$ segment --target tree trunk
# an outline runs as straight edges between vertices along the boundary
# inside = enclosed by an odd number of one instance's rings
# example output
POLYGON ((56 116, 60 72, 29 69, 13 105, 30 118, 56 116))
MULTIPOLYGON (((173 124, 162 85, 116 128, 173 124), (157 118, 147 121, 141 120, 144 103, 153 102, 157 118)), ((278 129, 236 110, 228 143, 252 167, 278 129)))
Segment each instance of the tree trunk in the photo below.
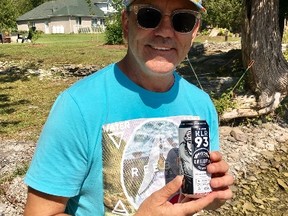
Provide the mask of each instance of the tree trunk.
POLYGON ((284 57, 282 52, 281 37, 279 25, 279 0, 244 0, 244 23, 242 31, 242 48, 243 64, 247 67, 250 61, 254 60, 255 62, 249 73, 249 81, 252 91, 256 94, 257 98, 258 111, 265 109, 267 113, 273 111, 279 104, 283 98, 287 96, 288 90, 288 64, 284 57))
MULTIPOLYGON (((221 120, 228 120, 241 117, 255 117, 261 115, 267 114, 275 110, 283 99, 288 95, 288 63, 285 59, 282 52, 282 37, 279 22, 281 19, 279 12, 279 1, 286 5, 287 9, 287 0, 243 0, 244 6, 244 24, 242 30, 242 41, 241 39, 243 64, 247 68, 251 61, 255 61, 248 74, 250 87, 253 92, 250 94, 239 96, 233 100, 237 103, 237 108, 226 112, 220 116, 221 120)), ((286 14, 282 12, 282 16, 286 14)))

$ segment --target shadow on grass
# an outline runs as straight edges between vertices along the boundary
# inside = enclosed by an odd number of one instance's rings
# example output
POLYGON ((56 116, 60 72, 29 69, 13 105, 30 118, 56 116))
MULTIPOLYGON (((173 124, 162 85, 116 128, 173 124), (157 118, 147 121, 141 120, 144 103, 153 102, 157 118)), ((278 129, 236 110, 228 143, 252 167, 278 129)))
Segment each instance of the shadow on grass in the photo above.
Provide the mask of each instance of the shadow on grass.
POLYGON ((0 58, 6 58, 11 56, 3 53, 0 53, 0 58))
POLYGON ((10 66, 4 70, 2 71, 0 71, 0 83, 4 83, 13 82, 20 80, 22 81, 26 81, 32 76, 40 76, 37 74, 32 74, 28 71, 31 69, 34 70, 38 70, 39 68, 39 66, 32 62, 30 63, 26 63, 25 65, 19 66, 10 66))
POLYGON ((0 120, 0 134, 4 134, 8 132, 7 131, 5 128, 14 127, 22 122, 20 121, 13 121, 9 120, 9 114, 12 114, 17 111, 18 106, 27 104, 31 104, 29 100, 20 100, 11 102, 10 97, 8 94, 0 94, 0 116, 2 117, 0 120), (8 119, 7 117, 8 115, 8 119))
POLYGON ((12 102, 10 102, 10 99, 8 94, 0 94, 0 114, 2 115, 7 114, 11 114, 15 112, 16 110, 15 108, 20 105, 30 104, 30 101, 25 99, 12 102))
POLYGON ((4 133, 6 132, 1 129, 4 128, 5 128, 12 125, 18 125, 18 124, 22 122, 20 121, 3 121, 1 122, 0 123, 0 133, 4 133))

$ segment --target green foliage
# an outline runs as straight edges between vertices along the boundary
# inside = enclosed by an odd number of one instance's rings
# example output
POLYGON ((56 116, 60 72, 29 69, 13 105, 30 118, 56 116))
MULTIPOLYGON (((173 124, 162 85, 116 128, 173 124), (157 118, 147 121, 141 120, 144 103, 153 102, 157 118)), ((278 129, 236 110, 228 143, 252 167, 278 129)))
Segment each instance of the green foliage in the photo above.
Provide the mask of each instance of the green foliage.
POLYGON ((121 23, 121 12, 123 8, 122 0, 113 0, 112 2, 112 6, 114 7, 117 12, 115 14, 111 14, 106 20, 106 27, 105 36, 106 44, 112 45, 119 44, 123 44, 122 26, 121 23))
POLYGON ((37 40, 41 37, 42 34, 43 36, 43 32, 41 31, 36 31, 32 32, 32 37, 31 41, 34 45, 35 44, 37 40))
POLYGON ((212 97, 213 102, 219 115, 223 114, 226 111, 230 109, 232 109, 236 107, 236 103, 231 99, 233 99, 233 95, 229 90, 228 94, 227 92, 225 92, 218 98, 212 97))
POLYGON ((121 12, 123 8, 124 5, 122 4, 122 0, 112 0, 112 6, 116 11, 121 12))
POLYGON ((226 111, 234 109, 237 107, 237 102, 234 100, 233 99, 235 94, 238 94, 247 90, 245 90, 246 80, 244 79, 240 79, 238 83, 232 88, 227 89, 224 93, 222 93, 220 97, 216 97, 212 95, 212 99, 218 113, 220 115, 224 113, 226 111))
POLYGON ((122 28, 121 23, 121 17, 120 12, 117 12, 109 17, 106 21, 106 25, 105 36, 106 44, 112 45, 119 44, 123 44, 122 28))
POLYGON ((34 8, 48 1, 51 1, 49 0, 28 0, 28 1, 32 6, 32 8, 34 8))
POLYGON ((7 31, 7 29, 10 33, 12 30, 16 29, 16 19, 20 16, 38 6, 45 2, 50 1, 48 0, 1 0, 0 13, 0 31, 7 31))
POLYGON ((237 83, 232 87, 228 89, 223 93, 222 93, 220 97, 213 97, 213 95, 212 94, 212 99, 216 108, 217 112, 221 115, 222 114, 226 111, 233 109, 237 107, 237 104, 235 100, 233 100, 233 99, 236 94, 240 94, 245 92, 247 91, 246 87, 247 83, 247 81, 244 76, 245 76, 248 70, 247 68, 246 70, 239 79, 237 83))
POLYGON ((207 10, 207 14, 203 16, 203 18, 204 24, 208 25, 212 25, 214 27, 227 28, 229 31, 234 32, 240 32, 242 19, 242 5, 241 0, 206 0, 204 3, 207 10))
POLYGON ((0 15, 0 32, 5 31, 11 32, 11 29, 16 28, 16 22, 15 22, 18 15, 18 12, 16 8, 13 4, 14 4, 14 1, 12 0, 1 0, 0 15))

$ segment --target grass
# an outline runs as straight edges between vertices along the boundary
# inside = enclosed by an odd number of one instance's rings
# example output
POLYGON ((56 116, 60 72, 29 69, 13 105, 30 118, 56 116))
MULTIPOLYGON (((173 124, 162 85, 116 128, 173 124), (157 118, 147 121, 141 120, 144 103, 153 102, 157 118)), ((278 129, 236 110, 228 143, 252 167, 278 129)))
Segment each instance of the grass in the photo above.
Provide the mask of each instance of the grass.
POLYGON ((0 55, 0 61, 11 60, 36 62, 41 63, 44 67, 48 67, 66 64, 73 64, 96 65, 104 67, 106 65, 122 58, 126 49, 124 46, 109 46, 109 50, 104 44, 104 34, 69 34, 45 35, 43 34, 34 44, 28 43, 17 43, 5 44, 1 46, 0 55))
POLYGON ((69 64, 95 65, 101 68, 110 63, 120 60, 125 54, 126 49, 125 46, 108 46, 104 45, 104 34, 77 34, 63 35, 42 35, 34 44, 28 43, 21 43, 1 44, 0 55, 0 62, 13 61, 21 64, 22 68, 11 67, 2 72, 0 67, 0 137, 4 139, 29 140, 36 141, 43 125, 44 124, 50 109, 58 94, 80 78, 70 77, 65 79, 61 78, 40 80, 39 77, 27 74, 27 69, 32 68, 44 68, 48 69, 54 66, 69 64))
MULTIPOLYGON (((24 76, 16 80, 11 78, 10 74, 1 74, 0 79, 0 136, 7 139, 26 140, 36 140, 45 121, 52 104, 59 93, 60 92, 76 81, 76 78, 62 79, 41 80, 37 77, 28 77, 23 78, 24 76)), ((12 70, 10 73, 14 73, 12 70)))
MULTIPOLYGON (((210 37, 207 35, 200 35, 195 38, 195 42, 197 42, 202 43, 206 41, 209 42, 213 42, 218 43, 225 42, 225 36, 222 36, 210 37)), ((228 42, 240 42, 240 38, 238 37, 229 37, 227 41, 228 42)))

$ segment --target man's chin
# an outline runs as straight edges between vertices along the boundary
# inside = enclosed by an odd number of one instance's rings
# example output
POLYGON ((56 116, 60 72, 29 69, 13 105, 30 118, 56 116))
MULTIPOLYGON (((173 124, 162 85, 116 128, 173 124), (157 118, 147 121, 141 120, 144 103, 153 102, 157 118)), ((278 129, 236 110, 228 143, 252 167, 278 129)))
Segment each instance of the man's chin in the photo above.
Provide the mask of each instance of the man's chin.
POLYGON ((146 64, 147 68, 151 69, 149 70, 155 73, 161 74, 165 75, 163 74, 168 74, 174 71, 176 67, 173 63, 167 62, 159 61, 157 62, 153 62, 153 64, 152 64, 148 62, 146 64))

